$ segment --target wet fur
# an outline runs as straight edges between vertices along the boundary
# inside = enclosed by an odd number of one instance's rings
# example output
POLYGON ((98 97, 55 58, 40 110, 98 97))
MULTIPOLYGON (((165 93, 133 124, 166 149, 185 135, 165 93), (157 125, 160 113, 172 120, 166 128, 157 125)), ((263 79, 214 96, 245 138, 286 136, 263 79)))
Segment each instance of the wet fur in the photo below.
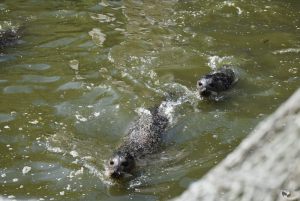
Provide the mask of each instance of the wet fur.
POLYGON ((9 29, 5 30, 0 30, 0 50, 8 46, 10 46, 15 45, 20 37, 20 29, 9 29))
POLYGON ((208 97, 212 95, 216 95, 221 92, 224 91, 228 90, 237 80, 237 78, 233 70, 229 68, 223 67, 219 69, 200 78, 197 82, 197 87, 200 95, 204 97, 208 97))
POLYGON ((109 176, 114 178, 118 178, 123 177, 124 174, 130 174, 134 169, 136 165, 136 161, 150 154, 157 153, 161 148, 163 139, 163 135, 168 125, 168 120, 165 116, 160 113, 158 108, 156 108, 149 112, 150 113, 145 112, 132 124, 127 134, 119 147, 117 148, 108 165, 109 176), (121 164, 127 164, 125 166, 121 164))

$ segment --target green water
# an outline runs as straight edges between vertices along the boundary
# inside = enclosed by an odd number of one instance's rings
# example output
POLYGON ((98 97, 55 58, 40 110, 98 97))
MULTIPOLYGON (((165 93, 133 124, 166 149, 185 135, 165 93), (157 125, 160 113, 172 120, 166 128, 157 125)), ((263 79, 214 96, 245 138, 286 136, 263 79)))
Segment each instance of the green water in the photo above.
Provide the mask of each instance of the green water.
POLYGON ((126 0, 122 1, 78 0, 51 1, 41 0, 1 0, 0 5, 0 25, 20 26, 23 35, 16 45, 0 51, 0 199, 35 200, 148 200, 166 200, 178 196, 194 181, 200 178, 239 144, 255 126, 258 122, 270 114, 300 86, 300 4, 299 0, 205 1, 154 1, 126 0), (131 123, 138 115, 138 110, 152 107, 163 103, 172 123, 166 135, 167 141, 164 150, 146 161, 138 170, 136 176, 123 183, 116 184, 105 176, 104 165, 131 123), (239 76, 239 82, 217 102, 202 100, 197 96, 195 83, 200 76, 221 65, 232 65, 239 76))

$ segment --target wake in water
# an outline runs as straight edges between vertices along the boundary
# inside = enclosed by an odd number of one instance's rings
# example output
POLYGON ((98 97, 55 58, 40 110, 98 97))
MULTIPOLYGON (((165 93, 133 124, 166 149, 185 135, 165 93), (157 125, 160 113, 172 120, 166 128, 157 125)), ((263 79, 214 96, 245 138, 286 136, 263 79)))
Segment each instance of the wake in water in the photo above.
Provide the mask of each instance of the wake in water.
POLYGON ((103 184, 107 185, 111 185, 112 183, 105 175, 104 167, 105 157, 104 153, 108 151, 105 147, 101 149, 97 148, 97 144, 94 143, 90 140, 78 140, 70 133, 63 132, 59 132, 46 138, 44 144, 46 149, 50 152, 61 155, 61 156, 65 156, 70 159, 70 163, 80 167, 79 169, 73 170, 69 173, 69 178, 77 177, 83 174, 85 169, 92 175, 100 179, 103 184))

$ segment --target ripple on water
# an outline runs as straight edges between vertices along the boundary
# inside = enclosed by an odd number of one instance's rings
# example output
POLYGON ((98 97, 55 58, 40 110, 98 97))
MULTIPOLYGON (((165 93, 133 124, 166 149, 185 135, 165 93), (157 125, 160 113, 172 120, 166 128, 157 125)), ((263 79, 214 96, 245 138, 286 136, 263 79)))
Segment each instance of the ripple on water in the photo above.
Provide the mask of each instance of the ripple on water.
POLYGON ((71 90, 74 89, 81 89, 83 86, 83 82, 69 82, 67 83, 66 83, 58 87, 57 91, 71 90))
POLYGON ((236 59, 232 56, 226 56, 222 57, 214 55, 215 56, 212 56, 208 57, 208 66, 213 70, 214 70, 224 65, 233 65, 237 63, 236 59))
POLYGON ((52 181, 56 182, 58 180, 65 178, 70 174, 71 170, 63 167, 59 164, 48 163, 44 162, 35 162, 31 164, 32 170, 34 172, 35 172, 31 177, 32 181, 38 182, 43 181, 52 181))
POLYGON ((91 141, 80 140, 76 139, 69 134, 71 133, 65 133, 61 132, 50 136, 47 140, 46 144, 46 149, 51 152, 56 154, 60 154, 69 159, 75 161, 69 162, 78 166, 77 168, 69 171, 67 177, 71 179, 75 177, 79 179, 82 175, 86 173, 90 176, 92 175, 95 181, 100 180, 105 185, 110 185, 111 181, 106 178, 103 165, 104 163, 105 154, 109 150, 103 150, 103 148, 98 148, 95 143, 97 143, 95 140, 91 141))
POLYGON ((15 56, 11 55, 0 54, 0 62, 4 62, 14 60, 17 58, 15 56))
POLYGON ((112 17, 102 14, 93 14, 92 13, 91 18, 100 22, 111 22, 115 21, 116 18, 112 17))
POLYGON ((27 86, 7 86, 9 87, 5 87, 3 90, 4 94, 17 94, 24 93, 28 94, 33 92, 31 91, 33 91, 31 87, 27 86))
MULTIPOLYGON (((4 197, 0 196, 0 200, 3 201, 13 201, 17 199, 13 199, 16 197, 12 195, 11 196, 10 194, 7 198, 7 199, 4 197)), ((38 201, 42 199, 30 199, 22 200, 18 199, 18 201, 38 201)))
POLYGON ((93 28, 93 30, 89 32, 89 34, 92 38, 92 39, 96 45, 101 46, 102 46, 104 42, 106 39, 106 34, 102 33, 102 31, 98 28, 93 28))
POLYGON ((2 11, 6 9, 7 7, 5 4, 1 3, 0 4, 0 11, 2 11))
POLYGON ((16 118, 14 116, 10 114, 0 113, 0 123, 7 122, 14 120, 16 118))
POLYGON ((286 48, 288 49, 284 49, 273 51, 273 54, 277 55, 275 54, 281 54, 292 53, 296 54, 300 53, 300 48, 286 48))
POLYGON ((76 38, 64 37, 66 38, 62 38, 48 42, 41 45, 40 46, 40 47, 45 48, 55 48, 62 47, 68 45, 69 45, 73 42, 77 40, 76 38))
POLYGON ((16 65, 16 67, 19 67, 24 68, 30 70, 46 70, 50 68, 51 67, 50 65, 41 63, 42 64, 26 64, 16 65))
POLYGON ((22 82, 39 83, 50 83, 58 81, 60 78, 60 76, 47 76, 31 75, 24 75, 22 81, 22 82))

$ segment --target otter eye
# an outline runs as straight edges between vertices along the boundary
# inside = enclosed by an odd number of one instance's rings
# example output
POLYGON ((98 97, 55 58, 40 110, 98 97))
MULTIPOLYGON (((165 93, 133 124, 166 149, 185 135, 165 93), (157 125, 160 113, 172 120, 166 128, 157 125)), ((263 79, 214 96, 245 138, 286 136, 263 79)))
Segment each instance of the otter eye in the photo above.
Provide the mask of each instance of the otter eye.
POLYGON ((202 84, 199 80, 198 85, 198 86, 202 86, 202 84))
POLYGON ((110 163, 110 165, 114 165, 114 161, 110 161, 109 165, 110 163))
POLYGON ((126 167, 130 164, 126 161, 122 163, 122 166, 126 167))

